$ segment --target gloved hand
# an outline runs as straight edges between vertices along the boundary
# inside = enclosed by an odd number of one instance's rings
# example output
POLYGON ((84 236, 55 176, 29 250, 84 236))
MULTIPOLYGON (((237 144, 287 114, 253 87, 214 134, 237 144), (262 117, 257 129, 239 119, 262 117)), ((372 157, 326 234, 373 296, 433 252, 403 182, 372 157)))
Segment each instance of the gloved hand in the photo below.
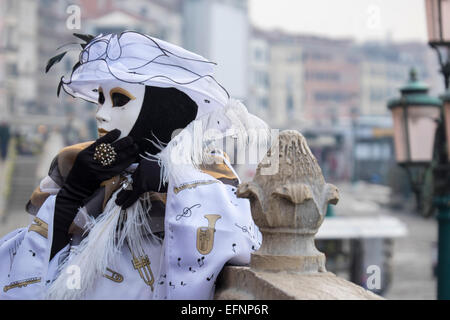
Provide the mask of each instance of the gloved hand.
POLYGON ((52 246, 50 259, 70 241, 68 234, 69 227, 76 215, 79 208, 83 206, 83 201, 94 193, 99 187, 102 182, 111 178, 119 174, 134 162, 138 153, 138 147, 134 143, 132 137, 126 137, 114 142, 120 135, 120 130, 116 129, 97 140, 89 147, 79 152, 73 166, 66 179, 63 186, 57 195, 54 216, 54 228, 52 246), (114 163, 104 166, 98 160, 94 160, 94 155, 97 146, 103 143, 109 144, 113 147, 116 154, 114 163))
POLYGON ((119 192, 116 199, 116 203, 118 206, 122 206, 122 209, 126 209, 135 203, 143 193, 151 191, 156 192, 167 192, 167 185, 162 185, 160 188, 160 176, 161 168, 156 161, 151 161, 146 159, 142 159, 139 164, 132 176, 133 183, 132 184, 132 190, 123 190, 119 192))
POLYGON ((133 143, 133 139, 129 136, 114 142, 120 135, 120 130, 115 129, 99 139, 90 146, 79 153, 71 170, 65 181, 63 188, 69 191, 80 199, 84 199, 89 196, 99 187, 100 183, 113 177, 120 173, 134 162, 138 153, 138 147, 133 143), (104 166, 99 161, 94 159, 94 154, 97 146, 103 143, 110 144, 116 153, 115 160, 112 164, 104 166))

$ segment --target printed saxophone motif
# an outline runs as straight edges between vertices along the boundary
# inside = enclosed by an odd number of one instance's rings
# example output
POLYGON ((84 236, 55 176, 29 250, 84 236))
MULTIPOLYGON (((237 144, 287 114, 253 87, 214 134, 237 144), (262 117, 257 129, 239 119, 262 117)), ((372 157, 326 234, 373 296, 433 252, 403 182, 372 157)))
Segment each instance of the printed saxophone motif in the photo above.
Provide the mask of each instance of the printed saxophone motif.
POLYGON ((203 216, 208 220, 208 227, 201 227, 197 228, 197 249, 202 255, 206 255, 210 253, 213 248, 214 242, 215 225, 217 220, 221 218, 221 215, 215 214, 211 214, 203 216))
POLYGON ((8 285, 4 286, 3 291, 6 292, 11 289, 25 287, 30 284, 42 282, 40 277, 33 277, 35 278, 30 278, 25 280, 12 282, 8 285))
POLYGON ((121 283, 123 281, 123 277, 120 273, 116 272, 109 268, 106 268, 106 271, 110 272, 112 274, 106 274, 106 272, 103 276, 108 279, 118 283, 121 283))
POLYGON ((206 180, 204 181, 195 181, 190 183, 186 183, 179 186, 173 188, 174 193, 177 194, 182 191, 186 189, 192 189, 197 187, 198 186, 203 185, 207 185, 216 183, 220 183, 220 181, 216 180, 206 180))
POLYGON ((28 230, 28 232, 32 231, 36 232, 45 238, 48 238, 48 224, 42 220, 35 216, 33 220, 34 224, 31 224, 28 230))

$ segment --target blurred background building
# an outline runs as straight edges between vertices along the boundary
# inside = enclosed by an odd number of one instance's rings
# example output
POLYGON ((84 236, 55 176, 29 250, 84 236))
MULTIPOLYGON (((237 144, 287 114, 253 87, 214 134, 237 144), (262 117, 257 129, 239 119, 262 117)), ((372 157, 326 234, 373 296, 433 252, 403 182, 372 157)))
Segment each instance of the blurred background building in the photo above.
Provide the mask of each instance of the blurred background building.
MULTIPOLYGON (((331 37, 274 29, 264 29, 251 22, 249 13, 258 1, 232 0, 1 0, 0 5, 0 121, 8 124, 16 142, 17 153, 15 173, 20 172, 19 177, 10 181, 17 195, 3 207, 16 210, 24 204, 55 152, 62 146, 96 138, 95 105, 74 99, 63 93, 57 99, 56 92, 61 75, 69 73, 78 58, 75 54, 55 65, 49 73, 43 73, 48 59, 56 54, 59 46, 77 41, 71 33, 97 34, 135 30, 180 45, 218 63, 217 78, 227 89, 232 96, 244 101, 250 111, 264 119, 274 128, 300 130, 307 138, 311 149, 319 161, 327 180, 341 184, 364 182, 410 197, 405 175, 395 165, 392 141, 392 121, 385 102, 398 95, 398 89, 405 84, 411 66, 416 68, 419 78, 430 86, 432 95, 443 91, 436 56, 424 41, 395 41, 388 36, 376 41, 361 41, 346 37, 331 37), (43 150, 48 153, 44 164, 39 164, 43 150), (79 28, 73 28, 75 16, 79 12, 79 28), (53 141, 54 147, 49 149, 43 147, 47 141, 53 141), (62 139, 51 138, 57 132, 62 139), (34 178, 32 172, 39 172, 34 178)), ((372 203, 387 203, 386 195, 374 194, 372 203)), ((6 179, 4 165, 0 169, 0 178, 6 179)))

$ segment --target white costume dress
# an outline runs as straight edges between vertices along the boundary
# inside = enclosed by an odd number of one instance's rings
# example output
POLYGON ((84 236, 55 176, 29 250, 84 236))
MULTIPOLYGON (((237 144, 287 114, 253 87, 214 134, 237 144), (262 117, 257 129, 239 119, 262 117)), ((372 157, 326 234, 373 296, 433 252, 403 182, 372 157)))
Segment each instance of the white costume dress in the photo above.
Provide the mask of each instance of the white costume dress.
MULTIPOLYGON (((251 216, 249 200, 237 198, 235 193, 239 180, 221 148, 214 143, 229 136, 238 140, 238 148, 250 143, 252 130, 257 129, 264 138, 269 133, 265 123, 249 113, 242 104, 229 98, 228 93, 213 79, 214 64, 202 57, 164 41, 134 32, 124 32, 118 35, 87 37, 87 43, 83 44, 79 62, 75 65, 70 79, 62 78, 60 85, 68 94, 93 102, 98 102, 98 87, 105 82, 129 83, 167 88, 173 87, 187 94, 199 106, 196 118, 155 155, 147 155, 161 165, 161 181, 168 184, 165 206, 160 221, 154 217, 153 202, 146 196, 124 211, 114 203, 120 188, 105 197, 100 210, 93 210, 87 205, 79 210, 73 223, 83 232, 73 235, 72 242, 50 259, 56 196, 64 181, 51 176, 41 182, 39 192, 46 194, 36 208, 34 222, 27 227, 12 232, 0 240, 0 299, 212 299, 216 278, 226 263, 242 265, 249 263, 251 252, 260 248, 262 237, 251 216), (220 159, 212 165, 210 159, 220 159)), ((126 189, 128 182, 121 183, 131 176, 132 167, 116 184, 126 189)), ((61 55, 52 59, 53 63, 62 59, 61 55)), ((258 140, 259 145, 267 142, 258 140)))
MULTIPOLYGON (((192 170, 180 184, 169 183, 164 222, 164 240, 159 240, 154 237, 144 237, 140 245, 141 251, 132 253, 131 246, 126 240, 112 256, 103 261, 108 266, 102 271, 97 269, 96 259, 104 259, 106 239, 116 227, 121 209, 114 204, 115 194, 111 197, 103 212, 91 226, 91 231, 78 246, 67 245, 48 263, 52 240, 52 224, 56 195, 50 195, 38 211, 33 223, 28 227, 15 230, 0 240, 0 267, 1 299, 79 298, 84 299, 209 299, 213 297, 215 281, 223 266, 227 263, 242 265, 249 263, 250 253, 258 249, 262 241, 261 236, 251 217, 248 199, 238 199, 235 194, 236 189, 222 173, 215 174, 217 178, 205 171, 192 170), (77 249, 84 244, 84 254, 77 249)), ((227 159, 222 156, 225 170, 237 177, 227 159)), ((129 214, 133 214, 136 206, 131 206, 129 214)))

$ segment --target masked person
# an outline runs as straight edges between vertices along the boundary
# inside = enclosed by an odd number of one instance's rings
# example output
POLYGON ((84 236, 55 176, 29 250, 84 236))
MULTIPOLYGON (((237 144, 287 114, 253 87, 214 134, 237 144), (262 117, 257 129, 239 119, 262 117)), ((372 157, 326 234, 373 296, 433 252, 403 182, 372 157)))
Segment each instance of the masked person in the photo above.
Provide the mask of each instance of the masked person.
MULTIPOLYGON (((248 199, 238 199, 235 192, 240 181, 227 156, 216 143, 231 136, 245 145, 252 130, 266 136, 268 131, 264 122, 249 113, 241 103, 229 98, 224 88, 213 78, 214 64, 202 57, 172 44, 136 32, 128 31, 118 34, 93 36, 76 35, 85 41, 70 78, 62 77, 58 88, 73 96, 99 104, 96 116, 99 134, 99 140, 66 147, 55 157, 47 176, 36 189, 27 205, 27 211, 36 217, 28 227, 15 230, 0 240, 0 299, 209 299, 213 297, 216 279, 225 263, 244 265, 249 263, 251 252, 258 249, 263 238, 252 219, 248 199)), ((64 57, 63 53, 50 60, 47 69, 64 57)))

